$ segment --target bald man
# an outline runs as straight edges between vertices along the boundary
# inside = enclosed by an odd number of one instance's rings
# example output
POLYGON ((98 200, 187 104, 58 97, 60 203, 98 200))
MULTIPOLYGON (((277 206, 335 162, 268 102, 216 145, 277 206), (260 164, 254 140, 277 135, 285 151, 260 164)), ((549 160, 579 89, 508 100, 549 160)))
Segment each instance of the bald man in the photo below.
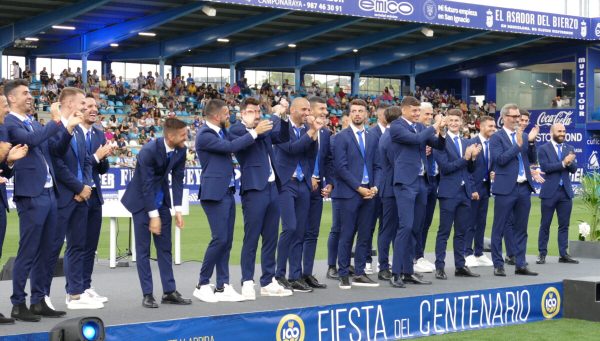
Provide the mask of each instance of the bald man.
POLYGON ((307 99, 299 97, 293 100, 290 109, 289 141, 275 146, 274 151, 275 170, 281 181, 281 188, 279 197, 281 213, 282 229, 279 239, 277 250, 277 264, 275 277, 280 285, 295 292, 312 292, 313 290, 306 282, 302 276, 302 250, 305 233, 308 223, 310 196, 312 189, 312 178, 318 147, 318 133, 324 124, 323 119, 315 119, 311 114, 311 106, 307 99), (288 274, 287 269, 288 261, 290 267, 288 274))
POLYGON ((539 196, 541 200, 541 219, 538 243, 539 255, 536 264, 545 264, 551 223, 555 211, 558 218, 558 229, 559 263, 577 264, 578 262, 567 253, 569 224, 573 205, 572 200, 574 195, 571 184, 570 175, 577 171, 577 161, 573 146, 565 144, 566 130, 564 124, 556 123, 551 126, 551 140, 540 147, 538 153, 538 159, 541 169, 546 175, 539 196))

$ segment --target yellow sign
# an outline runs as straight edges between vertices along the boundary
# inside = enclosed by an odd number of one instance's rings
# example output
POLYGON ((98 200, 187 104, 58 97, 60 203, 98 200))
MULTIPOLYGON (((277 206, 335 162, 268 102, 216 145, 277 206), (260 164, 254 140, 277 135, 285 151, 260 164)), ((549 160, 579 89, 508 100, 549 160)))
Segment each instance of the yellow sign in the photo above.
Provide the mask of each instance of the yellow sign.
POLYGON ((560 295, 557 289, 553 287, 548 287, 545 291, 542 296, 541 307, 543 316, 547 319, 551 319, 557 315, 560 310, 561 300, 560 295))
POLYGON ((277 330, 276 341, 304 341, 305 335, 305 328, 303 320, 297 315, 293 314, 288 314, 283 317, 280 321, 278 325, 277 330))

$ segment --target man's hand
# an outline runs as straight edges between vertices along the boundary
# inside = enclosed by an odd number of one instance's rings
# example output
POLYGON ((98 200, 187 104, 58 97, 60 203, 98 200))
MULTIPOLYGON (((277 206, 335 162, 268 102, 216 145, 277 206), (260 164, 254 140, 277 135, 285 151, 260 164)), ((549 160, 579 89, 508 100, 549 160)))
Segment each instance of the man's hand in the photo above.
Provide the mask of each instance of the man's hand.
POLYGON ((432 153, 432 149, 428 144, 426 147, 426 156, 430 156, 432 153))
POLYGON ((153 217, 155 218, 150 218, 149 223, 149 228, 150 232, 156 235, 160 235, 161 233, 161 221, 160 217, 153 217))
POLYGON ((563 160, 563 161, 566 167, 567 166, 571 165, 575 160, 576 156, 573 152, 570 152, 563 160))
POLYGON ((312 191, 316 191, 318 188, 320 180, 318 178, 312 177, 311 176, 311 181, 312 191))
POLYGON ((327 184, 321 191, 321 193, 322 197, 327 198, 330 196, 333 186, 331 184, 327 184))
POLYGON ((279 103, 282 107, 282 109, 280 113, 279 112, 280 117, 282 120, 286 120, 288 119, 289 103, 285 98, 282 98, 279 103))
POLYGON ((531 173, 533 180, 541 184, 545 183, 545 179, 541 176, 545 174, 541 170, 534 168, 535 169, 531 169, 531 173))
POLYGON ((184 222, 183 217, 181 212, 176 211, 175 214, 176 225, 179 229, 183 229, 184 227, 184 222))
POLYGON ((477 200, 476 201, 480 199, 478 192, 473 192, 472 195, 471 199, 473 200, 477 200))
POLYGON ((531 130, 528 135, 528 141, 530 142, 534 142, 536 139, 539 133, 540 129, 539 125, 536 124, 531 130))
POLYGON ((465 152, 463 158, 468 161, 469 160, 471 160, 473 151, 473 146, 475 145, 469 145, 465 150, 465 152))
POLYGON ((373 194, 371 190, 367 188, 361 187, 360 186, 357 190, 363 199, 371 199, 373 198, 373 194))
POLYGON ((378 192, 378 188, 376 187, 371 187, 370 190, 372 194, 373 197, 377 195, 378 192))
POLYGON ((520 128, 517 128, 515 132, 516 132, 516 142, 519 147, 521 147, 523 143, 523 133, 520 128))
POLYGON ((60 103, 58 102, 54 102, 53 104, 52 102, 50 109, 51 119, 55 121, 59 121, 61 120, 60 103))
POLYGON ((475 144, 477 145, 472 145, 473 148, 472 153, 472 160, 475 160, 482 150, 482 146, 479 144, 475 144))
POLYGON ((4 184, 8 182, 8 179, 4 177, 0 176, 0 184, 4 184))
POLYGON ((492 171, 490 173, 490 180, 493 181, 494 181, 495 177, 495 173, 496 172, 492 171))
POLYGON ((12 147, 12 144, 8 142, 0 142, 0 161, 4 161, 7 157, 12 147))
POLYGON ((90 198, 91 194, 91 187, 87 185, 84 185, 84 187, 82 191, 78 194, 82 199, 87 200, 90 198))
POLYGON ((70 115, 68 121, 66 129, 70 132, 68 133, 72 133, 73 129, 78 125, 83 122, 83 114, 80 112, 75 112, 70 115))
POLYGON ((260 135, 261 134, 269 131, 272 130, 273 126, 273 125, 272 121, 268 120, 261 120, 257 125, 255 128, 255 132, 260 135))
POLYGON ((75 196, 74 194, 74 200, 80 203, 84 201, 84 200, 80 195, 76 194, 75 196))
POLYGON ((99 147, 95 153, 95 157, 96 156, 98 160, 102 160, 106 157, 112 153, 112 148, 108 142, 102 146, 99 147))
POLYGON ((19 144, 11 148, 9 152, 8 151, 7 161, 10 165, 11 164, 15 161, 21 159, 27 155, 28 151, 28 145, 23 145, 19 144))

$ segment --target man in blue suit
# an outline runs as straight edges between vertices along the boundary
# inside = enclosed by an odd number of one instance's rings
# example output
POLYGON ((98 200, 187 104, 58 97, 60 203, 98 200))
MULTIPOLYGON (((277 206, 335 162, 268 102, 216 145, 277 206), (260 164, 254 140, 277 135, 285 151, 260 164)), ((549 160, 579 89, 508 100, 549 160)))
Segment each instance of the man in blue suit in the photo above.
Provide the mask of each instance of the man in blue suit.
POLYGON ((493 135, 496 130, 494 117, 486 116, 480 117, 480 127, 478 136, 472 139, 470 143, 482 146, 482 150, 477 157, 475 161, 475 169, 472 175, 474 186, 474 190, 477 194, 478 199, 472 199, 469 225, 465 234, 465 263, 467 267, 482 266, 493 266, 493 262, 483 253, 483 247, 490 193, 491 178, 490 177, 491 163, 489 143, 489 138, 493 135))
MULTIPOLYGON (((47 267, 48 271, 45 285, 46 295, 50 296, 50 291, 54 268, 59 257, 65 238, 67 242, 64 260, 67 296, 66 300, 68 309, 97 309, 102 308, 103 304, 84 293, 85 289, 83 283, 83 262, 86 239, 86 228, 88 208, 87 202, 91 194, 92 173, 91 168, 91 159, 87 154, 85 147, 85 137, 81 129, 77 126, 73 128, 69 147, 62 153, 51 152, 53 166, 56 171, 56 176, 58 193, 57 198, 57 227, 51 255, 47 260, 47 267)), ((83 113, 85 106, 85 94, 81 89, 68 87, 63 89, 59 97, 63 125, 67 125, 68 117, 75 113, 83 113)), ((56 143, 60 143, 59 137, 55 136, 50 141, 51 148, 56 143)))
MULTIPOLYGON (((426 164, 427 168, 426 172, 428 177, 427 190, 427 202, 425 212, 425 217, 422 224, 421 233, 416 236, 414 271, 420 273, 427 273, 435 271, 435 265, 425 258, 424 254, 427 240, 428 232, 432 223, 438 197, 437 198, 440 174, 439 176, 439 168, 434 159, 432 147, 426 145, 426 164)), ((428 102, 421 102, 420 111, 419 122, 428 127, 432 125, 434 116, 432 104, 428 102)))
POLYGON ((187 130, 184 122, 174 118, 167 118, 163 126, 164 137, 152 140, 142 147, 138 155, 134 174, 121 200, 126 209, 132 213, 133 217, 137 256, 137 269, 143 295, 142 307, 151 308, 158 308, 153 292, 152 274, 150 266, 150 239, 152 235, 157 254, 157 259, 163 291, 161 303, 166 304, 186 305, 191 304, 191 300, 183 298, 177 290, 172 268, 172 251, 171 235, 172 219, 170 211, 171 201, 175 211, 176 226, 181 229, 185 226, 181 210, 183 191, 183 179, 185 170, 187 130), (171 187, 173 195, 172 201, 169 188, 171 187), (171 175, 171 186, 169 186, 169 175, 171 175))
POLYGON ((573 204, 572 199, 574 195, 571 184, 570 175, 577 171, 576 157, 573 147, 564 143, 566 131, 564 124, 556 123, 551 126, 551 140, 540 147, 538 153, 538 158, 541 170, 545 175, 545 181, 542 185, 539 196, 541 200, 541 219, 538 243, 539 255, 536 264, 545 264, 551 224, 555 210, 557 214, 559 224, 558 228, 559 262, 563 263, 578 264, 577 260, 573 259, 567 252, 569 223, 573 204))
MULTIPOLYGON (((335 198, 331 196, 332 223, 327 243, 328 255, 328 268, 326 276, 328 279, 339 280, 339 276, 337 266, 340 226, 340 216, 339 201, 335 198)), ((344 113, 341 120, 341 124, 342 130, 347 128, 350 122, 347 113, 344 113)), ((334 155, 335 138, 337 134, 333 134, 330 138, 330 147, 332 159, 335 159, 334 155)), ((330 184, 333 184, 333 188, 335 188, 336 179, 335 172, 331 175, 330 184)), ((353 269, 350 265, 350 274, 353 275, 353 269)))
POLYGON ((422 222, 425 217, 425 212, 427 200, 427 185, 428 181, 426 151, 427 145, 435 149, 442 149, 445 145, 445 119, 438 115, 432 126, 426 128, 423 124, 419 123, 420 111, 420 101, 413 97, 405 96, 401 103, 402 117, 393 122, 390 126, 390 133, 394 148, 397 148, 394 166, 394 191, 399 217, 399 227, 394 240, 394 252, 391 283, 394 287, 405 287, 404 282, 419 284, 431 284, 431 282, 424 280, 414 273, 413 262, 415 245, 417 236, 422 233, 422 222))
MULTIPOLYGON (((314 259, 315 257, 323 207, 323 198, 329 198, 333 185, 331 181, 333 170, 333 163, 330 145, 330 140, 331 134, 328 128, 324 127, 319 130, 317 139, 318 149, 311 179, 311 186, 308 223, 304 238, 302 250, 302 277, 307 284, 313 288, 326 288, 326 284, 320 283, 313 274, 314 259)), ((314 119, 320 119, 324 121, 327 119, 327 102, 321 97, 314 96, 309 99, 311 109, 311 113, 314 119)))
MULTIPOLYGON (((382 205, 382 217, 378 235, 378 258, 379 266, 378 279, 389 281, 392 277, 392 273, 390 268, 389 255, 390 246, 393 241, 398 229, 398 211, 393 189, 393 184, 394 164, 396 157, 395 152, 399 149, 393 147, 389 131, 386 126, 386 130, 379 140, 378 149, 378 156, 381 164, 382 174, 377 185, 379 190, 378 194, 382 205)), ((389 125, 401 116, 401 109, 397 105, 384 109, 385 120, 389 125)))
POLYGON ((95 289, 92 285, 92 273, 101 230, 102 220, 102 206, 104 202, 102 192, 100 175, 107 173, 110 166, 107 157, 112 151, 112 147, 107 142, 104 134, 102 130, 94 125, 97 121, 98 109, 96 101, 92 95, 88 95, 85 100, 84 118, 80 127, 85 138, 85 145, 86 153, 91 157, 92 167, 92 172, 91 195, 87 202, 88 206, 88 210, 86 230, 86 238, 83 261, 83 286, 87 295, 102 303, 106 303, 108 298, 97 293, 95 289))
POLYGON ((209 222, 212 238, 206 250, 200 273, 198 285, 194 291, 194 296, 200 300, 207 303, 224 302, 236 302, 243 301, 244 297, 237 292, 229 282, 229 258, 232 245, 235 221, 235 178, 232 154, 252 145, 258 135, 268 131, 273 127, 270 121, 261 121, 256 128, 230 141, 226 128, 226 124, 230 117, 229 110, 225 102, 219 99, 212 99, 206 105, 204 109, 205 120, 206 124, 199 129, 196 138, 196 150, 202 169, 199 197, 209 222), (216 288, 214 291, 209 283, 215 268, 217 275, 216 288))
POLYGON ((507 225, 507 220, 512 214, 514 218, 514 227, 513 231, 516 262, 515 274, 534 276, 538 274, 529 269, 525 258, 527 243, 527 227, 531 202, 531 193, 534 191, 530 168, 530 162, 534 162, 537 158, 534 149, 527 143, 522 142, 528 141, 527 136, 520 128, 518 121, 520 117, 518 105, 509 103, 502 107, 501 113, 504 124, 502 128, 490 138, 490 151, 495 178, 491 190, 495 196, 494 215, 492 230, 492 260, 494 264, 494 276, 506 276, 502 254, 502 241, 507 225))
POLYGON ((365 266, 367 257, 369 236, 374 207, 373 197, 379 192, 375 184, 378 183, 381 170, 378 160, 378 144, 377 137, 367 132, 364 128, 367 116, 367 104, 363 100, 355 99, 350 104, 350 127, 340 132, 335 138, 334 153, 334 162, 336 174, 336 182, 331 196, 339 200, 340 210, 340 237, 338 249, 339 279, 339 288, 344 289, 350 289, 352 285, 357 286, 376 287, 380 285, 365 274, 365 266), (350 282, 349 271, 352 245, 356 234, 357 236, 355 251, 355 275, 350 282))
MULTIPOLYGON (((293 295, 292 291, 284 288, 274 279, 276 266, 275 255, 277 244, 280 212, 279 195, 280 180, 274 164, 273 145, 289 141, 289 124, 287 115, 284 111, 279 118, 273 120, 273 129, 268 133, 262 134, 257 136, 255 143, 235 153, 241 168, 241 183, 240 190, 244 222, 244 236, 241 254, 242 282, 242 295, 247 300, 255 300, 254 277, 256 254, 259 238, 262 238, 261 257, 262 276, 260 277, 261 295, 266 296, 282 297, 293 295)), ((244 100, 241 105, 241 121, 231 126, 229 131, 230 139, 235 139, 247 134, 248 130, 256 128, 261 121, 260 103, 256 98, 250 97, 244 100)))
MULTIPOLYGON (((22 145, 13 147, 8 141, 8 136, 4 124, 4 119, 9 112, 9 108, 7 100, 4 94, 0 94, 0 167, 1 171, 0 178, 0 259, 2 255, 2 248, 6 230, 7 222, 7 212, 9 211, 9 207, 6 189, 6 183, 12 176, 12 166, 14 165, 14 161, 23 157, 27 154, 28 145, 22 145), (17 151, 19 156, 15 158, 17 151)), ((0 324, 14 324, 14 318, 6 317, 0 313, 0 324)))
POLYGON ((13 307, 11 316, 17 320, 33 322, 39 321, 41 316, 54 317, 63 316, 64 312, 55 311, 45 302, 45 288, 47 269, 47 261, 51 254, 56 227, 57 212, 56 199, 56 178, 50 155, 49 139, 55 135, 61 136, 60 142, 53 145, 53 152, 64 152, 70 145, 71 131, 81 120, 81 115, 73 115, 69 118, 67 127, 62 124, 58 102, 51 105, 51 119, 44 127, 35 121, 31 121, 27 115, 31 108, 32 97, 27 82, 22 80, 15 80, 7 83, 4 89, 10 108, 10 113, 4 121, 10 143, 14 145, 27 144, 29 148, 28 155, 14 164, 14 198, 19 216, 19 230, 20 234, 19 247, 13 270, 13 293, 11 300, 13 307), (25 304, 26 295, 25 286, 29 276, 32 294, 30 311, 25 304))
MULTIPOLYGON (((382 207, 381 197, 377 195, 373 197, 374 204, 374 208, 372 220, 370 227, 370 238, 368 242, 368 250, 365 268, 365 274, 373 274, 372 265, 372 243, 376 225, 379 219, 379 227, 378 231, 380 231, 382 227, 383 214, 382 207)), ((377 123, 368 129, 369 133, 374 135, 377 139, 377 143, 387 128, 388 124, 385 118, 385 109, 390 105, 381 103, 376 109, 377 123)), ((378 232, 378 239, 380 236, 380 232, 378 232)))
POLYGON ((318 146, 317 142, 318 134, 324 123, 322 119, 314 119, 310 114, 310 104, 307 99, 298 97, 292 103, 290 109, 290 141, 274 146, 274 157, 276 171, 281 181, 280 201, 282 228, 277 249, 277 263, 276 278, 280 285, 288 289, 299 292, 312 292, 312 288, 302 279, 302 251, 304 236, 308 222, 308 213, 310 202, 310 192, 312 188, 311 176, 313 172, 318 146), (286 280, 286 269, 289 260, 289 274, 286 280))
POLYGON ((455 277, 480 277, 465 266, 464 251, 464 236, 469 223, 471 200, 479 200, 479 195, 475 192, 471 174, 475 168, 474 161, 481 150, 481 145, 477 144, 468 145, 468 141, 460 136, 463 123, 461 109, 450 109, 445 117, 448 129, 446 142, 444 150, 434 150, 433 154, 436 162, 439 166, 441 176, 439 184, 438 197, 440 202, 439 229, 437 235, 435 248, 436 254, 436 270, 435 277, 442 280, 446 280, 445 261, 447 242, 453 226, 454 227, 453 242, 455 270, 455 277))

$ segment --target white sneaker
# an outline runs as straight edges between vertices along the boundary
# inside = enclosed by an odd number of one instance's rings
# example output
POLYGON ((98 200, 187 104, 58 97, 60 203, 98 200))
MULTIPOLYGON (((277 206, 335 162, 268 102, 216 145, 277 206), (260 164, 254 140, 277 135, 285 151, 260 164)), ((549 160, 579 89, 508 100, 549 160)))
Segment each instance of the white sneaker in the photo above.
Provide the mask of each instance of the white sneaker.
POLYGON ((273 278, 271 283, 267 286, 261 287, 261 296, 281 297, 288 296, 292 296, 294 293, 290 290, 286 289, 283 287, 273 278))
POLYGON ((433 272, 437 269, 436 268, 435 264, 424 258, 423 257, 424 261, 424 264, 430 268, 431 272, 433 272))
POLYGON ((372 264, 368 262, 367 262, 365 266, 364 272, 366 273, 364 274, 370 275, 368 274, 373 274, 372 264))
POLYGON ((479 266, 493 266, 493 261, 488 258, 484 253, 482 256, 476 257, 477 262, 479 266))
POLYGON ((212 285, 208 284, 206 285, 201 285, 199 289, 197 286, 192 295, 201 301, 208 303, 214 303, 218 302, 218 300, 215 295, 214 290, 212 285))
POLYGON ((100 295, 95 291, 95 288, 91 287, 83 292, 97 301, 103 303, 104 303, 108 302, 108 298, 100 295))
POLYGON ((104 307, 103 303, 97 301, 93 298, 86 294, 81 294, 78 299, 73 299, 69 296, 67 299, 67 308, 71 310, 92 309, 100 309, 104 307))
POLYGON ((243 282, 241 293, 245 300, 256 300, 256 292, 254 288, 255 284, 254 285, 254 281, 250 280, 243 282))
POLYGON ((48 307, 53 310, 56 310, 53 305, 49 296, 45 296, 44 299, 45 302, 48 307))
POLYGON ((245 300, 245 299, 242 295, 235 291, 235 290, 232 286, 228 284, 224 284, 224 287, 222 292, 215 292, 214 295, 220 303, 221 302, 240 302, 245 300))
POLYGON ((469 267, 470 268, 479 266, 479 263, 477 259, 474 255, 470 255, 466 257, 465 258, 465 266, 469 267))
POLYGON ((434 272, 428 264, 427 260, 424 259, 426 258, 419 258, 415 264, 414 265, 414 270, 415 272, 424 273, 429 273, 434 272))

